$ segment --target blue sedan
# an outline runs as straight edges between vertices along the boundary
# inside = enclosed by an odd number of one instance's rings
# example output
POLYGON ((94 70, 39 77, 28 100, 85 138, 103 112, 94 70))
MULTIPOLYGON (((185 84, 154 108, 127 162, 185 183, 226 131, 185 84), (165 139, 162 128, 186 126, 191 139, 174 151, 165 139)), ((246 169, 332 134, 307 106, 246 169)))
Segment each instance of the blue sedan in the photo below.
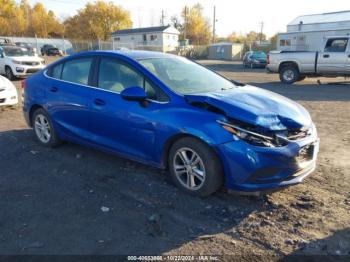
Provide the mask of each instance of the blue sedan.
POLYGON ((239 191, 260 191, 292 185, 300 182, 315 169, 319 143, 316 129, 307 111, 300 105, 286 98, 274 93, 227 79, 208 69, 184 58, 156 52, 134 51, 94 51, 81 53, 61 59, 50 65, 44 70, 33 75, 22 83, 24 92, 24 116, 29 126, 33 128, 37 140, 44 146, 53 147, 60 145, 65 140, 113 153, 126 158, 164 169, 168 169, 174 183, 184 191, 197 196, 208 196, 224 185, 228 189, 239 191))

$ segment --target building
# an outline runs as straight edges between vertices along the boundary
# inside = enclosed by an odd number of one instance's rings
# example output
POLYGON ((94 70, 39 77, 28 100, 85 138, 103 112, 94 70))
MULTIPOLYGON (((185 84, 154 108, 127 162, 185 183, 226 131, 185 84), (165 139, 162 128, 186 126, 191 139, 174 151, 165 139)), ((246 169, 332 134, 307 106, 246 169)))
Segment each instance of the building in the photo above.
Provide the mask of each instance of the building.
POLYGON ((243 44, 238 43, 224 42, 219 42, 221 43, 216 43, 212 44, 209 46, 208 59, 213 59, 232 60, 241 60, 243 56, 243 48, 244 48, 243 44))
POLYGON ((143 28, 139 28, 120 30, 116 31, 111 34, 112 41, 114 42, 114 48, 121 48, 138 49, 160 51, 165 52, 174 51, 178 46, 179 36, 180 32, 175 28, 169 25, 165 26, 151 27, 143 28))
POLYGON ((320 51, 323 49, 325 42, 325 38, 331 36, 339 36, 350 35, 350 11, 343 11, 339 12, 328 13, 299 16, 287 25, 287 33, 278 33, 277 44, 277 50, 298 51, 320 51))

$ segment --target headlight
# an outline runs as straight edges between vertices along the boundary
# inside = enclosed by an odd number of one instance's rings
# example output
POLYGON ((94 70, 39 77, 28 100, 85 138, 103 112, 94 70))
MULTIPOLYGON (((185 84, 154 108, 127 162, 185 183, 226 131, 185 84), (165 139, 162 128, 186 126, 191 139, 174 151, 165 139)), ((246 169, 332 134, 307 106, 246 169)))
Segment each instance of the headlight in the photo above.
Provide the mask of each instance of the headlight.
POLYGON ((13 60, 12 59, 12 63, 17 64, 22 64, 22 62, 21 61, 13 60))
POLYGON ((221 121, 216 121, 227 131, 234 135, 234 138, 243 140, 255 146, 272 147, 283 146, 287 143, 275 136, 269 136, 261 134, 248 130, 245 129, 241 127, 234 125, 221 121))

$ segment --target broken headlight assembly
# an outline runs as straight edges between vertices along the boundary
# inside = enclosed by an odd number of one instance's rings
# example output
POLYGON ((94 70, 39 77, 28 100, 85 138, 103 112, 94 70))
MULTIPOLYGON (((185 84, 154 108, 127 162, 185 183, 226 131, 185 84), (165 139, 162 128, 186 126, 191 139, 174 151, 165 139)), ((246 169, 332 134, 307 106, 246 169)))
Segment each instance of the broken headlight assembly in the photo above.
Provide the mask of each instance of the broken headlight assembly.
POLYGON ((217 122, 227 131, 232 134, 234 138, 243 140, 244 141, 255 146, 270 147, 279 147, 287 145, 287 141, 279 136, 273 135, 267 135, 259 133, 256 131, 251 130, 251 128, 246 128, 236 125, 218 120, 217 122))

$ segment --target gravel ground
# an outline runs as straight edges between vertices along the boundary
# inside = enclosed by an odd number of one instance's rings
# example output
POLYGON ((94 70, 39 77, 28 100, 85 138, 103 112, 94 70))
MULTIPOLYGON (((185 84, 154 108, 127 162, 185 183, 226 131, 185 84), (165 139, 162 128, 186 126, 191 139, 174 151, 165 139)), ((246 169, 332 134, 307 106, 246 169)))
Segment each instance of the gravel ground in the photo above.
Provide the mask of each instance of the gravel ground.
MULTIPOLYGON (((309 79, 292 86, 285 86, 279 83, 277 76, 267 74, 261 69, 243 69, 240 64, 229 62, 199 61, 228 77, 274 91, 297 101, 308 109, 317 126, 321 142, 317 170, 301 184, 261 197, 243 196, 228 193, 223 190, 210 197, 203 199, 192 197, 179 192, 170 182, 166 172, 87 148, 67 143, 56 149, 43 148, 35 141, 31 130, 25 125, 20 108, 8 108, 0 110, 0 157, 1 161, 0 182, 0 254, 114 254, 135 255, 158 254, 187 255, 191 254, 234 255, 236 259, 251 261, 268 261, 273 256, 287 256, 299 254, 350 255, 350 85, 334 83, 343 79, 320 79, 327 84, 318 85, 315 79, 309 79)), ((14 81, 18 87, 20 81, 14 81)))

